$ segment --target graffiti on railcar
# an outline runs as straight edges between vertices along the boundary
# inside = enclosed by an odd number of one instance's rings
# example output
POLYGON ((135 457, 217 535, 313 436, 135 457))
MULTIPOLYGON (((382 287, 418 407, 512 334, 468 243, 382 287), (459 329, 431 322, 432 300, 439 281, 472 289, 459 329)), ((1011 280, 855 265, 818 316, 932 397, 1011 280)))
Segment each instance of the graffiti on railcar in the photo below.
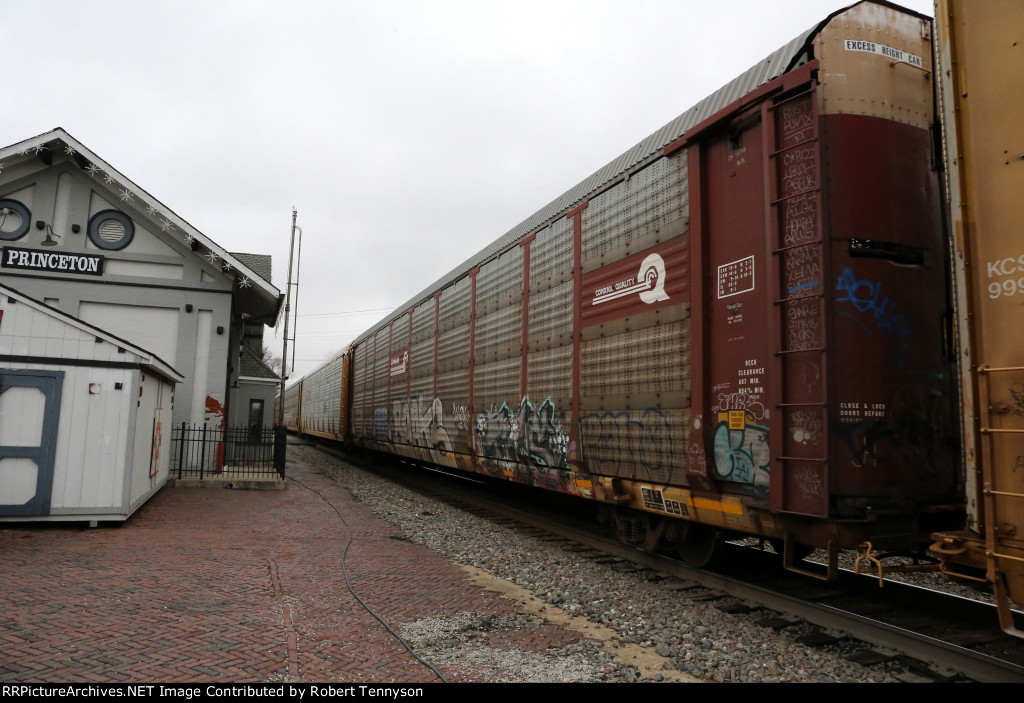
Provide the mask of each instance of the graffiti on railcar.
POLYGON ((670 419, 660 408, 652 407, 644 411, 638 419, 629 411, 594 413, 582 416, 580 420, 585 456, 592 473, 617 476, 632 476, 641 470, 647 475, 635 475, 636 478, 660 482, 672 481, 674 448, 674 438, 670 419))
POLYGON ((845 267, 837 280, 836 290, 844 297, 836 297, 836 303, 849 302, 859 313, 869 313, 874 319, 874 325, 878 330, 891 331, 902 337, 910 337, 910 328, 908 319, 904 316, 896 313, 896 302, 882 294, 882 282, 858 278, 850 267, 845 267))
POLYGON ((820 346, 822 337, 822 325, 820 307, 818 300, 814 298, 795 299, 785 305, 785 331, 786 343, 790 351, 801 351, 813 349, 820 346))
POLYGON ((452 404, 452 416, 455 427, 460 430, 465 430, 469 429, 469 415, 467 407, 463 405, 452 404))
POLYGON ((452 445, 444 425, 443 404, 439 398, 427 396, 416 395, 401 399, 393 399, 391 406, 391 417, 388 429, 388 438, 391 442, 427 448, 449 453, 453 451, 452 445))
POLYGON ((784 254, 783 277, 783 285, 788 295, 800 294, 807 295, 820 289, 821 281, 821 274, 820 249, 814 245, 809 245, 791 248, 784 254))
POLYGON ((820 445, 823 440, 824 425, 820 411, 794 410, 789 414, 790 420, 789 431, 794 442, 805 445, 815 446, 820 445))
POLYGON ((1013 408, 1009 409, 1009 412, 1016 416, 1024 416, 1024 384, 1018 382, 1009 386, 1008 389, 1013 401, 1013 408))
POLYGON ((741 410, 756 420, 762 421, 767 418, 768 412, 765 406, 761 401, 761 393, 747 392, 757 390, 763 391, 763 387, 751 387, 749 388, 741 388, 735 392, 719 392, 717 399, 717 403, 712 406, 712 411, 718 413, 741 410))
POLYGON ((354 437, 363 437, 364 428, 363 421, 363 406, 354 404, 351 407, 350 418, 351 432, 354 437))
POLYGON ((373 416, 374 428, 374 438, 378 441, 387 441, 388 437, 388 415, 386 409, 376 409, 373 416))
POLYGON ((517 450, 515 444, 518 438, 518 420, 504 403, 498 410, 476 415, 475 430, 475 439, 474 445, 479 465, 490 475, 497 477, 507 477, 520 482, 523 477, 516 474, 521 468, 517 459, 517 450))
POLYGON ((750 485, 757 494, 767 495, 770 482, 770 464, 769 431, 767 427, 747 422, 748 416, 746 412, 741 410, 729 412, 729 419, 719 422, 714 432, 713 443, 714 467, 719 479, 750 485))
POLYGON ((487 412, 477 414, 475 425, 475 447, 480 465, 491 475, 510 478, 518 482, 532 483, 556 490, 570 491, 571 487, 567 458, 572 448, 568 435, 563 429, 566 414, 558 411, 550 397, 536 406, 526 396, 522 399, 518 411, 512 409, 505 403, 487 412))
POLYGON ((825 497, 825 486, 817 468, 813 465, 809 464, 805 464, 794 469, 794 480, 801 496, 805 499, 819 499, 825 497))
POLYGON ((839 421, 831 424, 832 432, 843 441, 848 451, 848 461, 856 468, 875 468, 894 457, 916 466, 919 472, 926 473, 945 464, 945 453, 954 433, 946 412, 948 399, 941 395, 933 394, 922 395, 898 391, 885 403, 860 403, 850 402, 841 404, 839 421))

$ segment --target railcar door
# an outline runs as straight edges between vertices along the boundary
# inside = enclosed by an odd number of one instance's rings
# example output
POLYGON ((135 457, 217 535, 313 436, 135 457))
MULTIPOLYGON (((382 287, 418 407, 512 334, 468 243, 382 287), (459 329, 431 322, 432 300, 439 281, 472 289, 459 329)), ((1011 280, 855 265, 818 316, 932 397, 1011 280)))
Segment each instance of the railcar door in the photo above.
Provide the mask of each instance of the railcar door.
POLYGON ((707 370, 704 401, 705 442, 709 442, 709 475, 723 491, 747 494, 767 503, 771 485, 769 444, 774 423, 768 385, 768 372, 772 357, 772 345, 768 266, 770 256, 765 237, 766 227, 764 149, 761 107, 757 105, 728 122, 701 144, 703 196, 701 206, 704 251, 705 347, 707 370))

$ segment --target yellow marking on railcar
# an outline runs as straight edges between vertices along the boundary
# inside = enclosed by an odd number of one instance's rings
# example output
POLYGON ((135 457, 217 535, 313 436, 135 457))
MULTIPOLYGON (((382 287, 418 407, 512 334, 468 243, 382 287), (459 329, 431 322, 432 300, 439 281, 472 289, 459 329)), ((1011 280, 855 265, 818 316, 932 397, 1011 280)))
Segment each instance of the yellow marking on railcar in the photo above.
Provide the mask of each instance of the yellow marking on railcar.
POLYGON ((729 430, 744 430, 746 422, 746 413, 742 410, 730 410, 728 413, 729 430))
POLYGON ((697 509, 706 510, 734 515, 744 515, 743 505, 736 503, 728 503, 720 501, 703 498, 691 498, 686 501, 692 506, 697 509))
POLYGON ((580 479, 576 479, 576 483, 577 487, 582 488, 593 488, 593 482, 590 480, 580 479))

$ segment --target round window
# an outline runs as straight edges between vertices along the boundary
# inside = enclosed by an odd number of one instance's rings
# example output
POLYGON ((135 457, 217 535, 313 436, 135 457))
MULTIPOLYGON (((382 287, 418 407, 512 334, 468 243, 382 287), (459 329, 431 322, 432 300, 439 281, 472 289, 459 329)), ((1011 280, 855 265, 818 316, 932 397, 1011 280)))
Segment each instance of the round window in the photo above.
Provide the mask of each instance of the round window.
POLYGON ((31 215, 28 209, 18 201, 10 199, 0 199, 0 240, 13 241, 21 238, 27 233, 30 227, 31 215))
POLYGON ((134 226, 132 220, 122 212, 114 210, 106 210, 98 213, 91 218, 88 227, 88 235, 93 244, 102 249, 109 250, 120 250, 127 246, 132 240, 134 233, 134 226))

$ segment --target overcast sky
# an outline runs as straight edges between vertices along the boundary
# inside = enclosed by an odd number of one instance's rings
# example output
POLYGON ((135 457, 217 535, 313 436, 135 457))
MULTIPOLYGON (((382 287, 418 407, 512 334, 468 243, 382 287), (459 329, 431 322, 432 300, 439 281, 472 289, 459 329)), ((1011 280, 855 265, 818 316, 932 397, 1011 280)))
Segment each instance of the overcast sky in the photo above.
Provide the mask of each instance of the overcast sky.
MULTIPOLYGON (((234 1, 0 0, 0 20, 9 84, 0 121, 0 145, 11 144, 59 126, 228 251, 263 253, 274 256, 274 284, 285 291, 292 207, 297 209, 302 238, 295 379, 471 255, 725 83, 848 2, 841 0, 627 0, 616 1, 366 0, 234 1)), ((905 0, 903 6, 931 15, 933 0, 905 0)), ((264 340, 280 353, 281 329, 268 330, 264 340)))

